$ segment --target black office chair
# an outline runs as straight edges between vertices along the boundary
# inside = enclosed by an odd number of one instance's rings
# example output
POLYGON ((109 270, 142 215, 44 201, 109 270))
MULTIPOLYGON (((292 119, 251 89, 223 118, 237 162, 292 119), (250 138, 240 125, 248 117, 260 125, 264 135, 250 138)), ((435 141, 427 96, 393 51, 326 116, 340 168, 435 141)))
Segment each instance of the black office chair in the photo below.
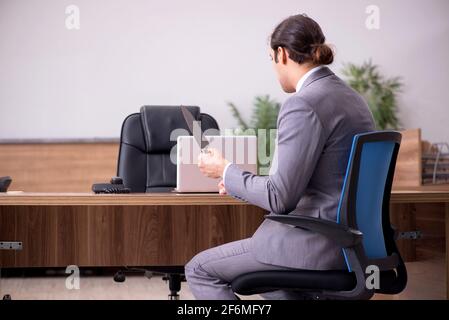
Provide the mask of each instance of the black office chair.
MULTIPOLYGON (((189 130, 181 112, 181 108, 176 106, 143 106, 139 112, 129 115, 124 121, 122 126, 118 162, 117 176, 122 178, 124 186, 132 192, 171 192, 176 186, 176 165, 171 161, 170 156, 176 141, 177 135, 189 135, 189 130)), ((164 280, 169 280, 170 299, 177 299, 181 286, 181 282, 184 278, 184 266, 158 266, 156 267, 147 267, 146 274, 150 271, 165 274, 164 280)), ((199 107, 193 106, 187 106, 188 110, 193 114, 195 119, 201 122, 201 128, 206 134, 219 135, 219 127, 214 118, 207 114, 201 113, 199 107)), ((124 271, 120 270, 114 275, 114 280, 122 283, 125 279, 124 271)))
POLYGON ((278 290, 285 290, 297 293, 299 297, 306 299, 370 299, 374 293, 393 294, 399 293, 405 288, 407 281, 406 267, 395 244, 395 233, 390 224, 389 207, 390 195, 396 160, 401 140, 400 133, 392 131, 383 131, 356 135, 354 138, 337 214, 337 222, 299 215, 302 213, 281 215, 269 214, 266 218, 324 235, 341 246, 348 270, 336 270, 322 271, 306 270, 254 272, 242 275, 233 280, 231 285, 234 292, 244 295, 263 293, 278 290), (380 283, 377 289, 372 273, 377 266, 380 283), (374 265, 373 269, 367 268, 374 265))

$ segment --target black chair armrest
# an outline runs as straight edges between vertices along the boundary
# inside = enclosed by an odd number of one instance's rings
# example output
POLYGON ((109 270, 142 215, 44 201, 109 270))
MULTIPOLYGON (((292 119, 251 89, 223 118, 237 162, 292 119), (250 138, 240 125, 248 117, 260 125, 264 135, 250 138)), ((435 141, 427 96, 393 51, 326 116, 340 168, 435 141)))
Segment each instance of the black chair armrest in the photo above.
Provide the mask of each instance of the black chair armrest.
POLYGON ((322 235, 326 236, 340 245, 341 247, 346 248, 353 247, 361 243, 363 235, 359 230, 352 229, 344 225, 342 225, 332 221, 306 216, 288 214, 284 215, 271 214, 265 216, 265 218, 278 222, 291 225, 310 231, 322 234, 322 235))

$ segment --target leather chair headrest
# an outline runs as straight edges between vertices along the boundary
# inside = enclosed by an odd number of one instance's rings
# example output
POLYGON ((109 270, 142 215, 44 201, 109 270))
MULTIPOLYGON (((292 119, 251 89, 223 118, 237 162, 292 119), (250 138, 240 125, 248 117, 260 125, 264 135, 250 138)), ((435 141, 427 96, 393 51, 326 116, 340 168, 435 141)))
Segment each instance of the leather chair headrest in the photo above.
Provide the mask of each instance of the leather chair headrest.
MULTIPOLYGON (((149 153, 165 153, 170 150, 176 145, 176 141, 170 141, 170 136, 173 131, 177 129, 185 129, 188 135, 189 133, 188 127, 182 114, 181 108, 178 106, 143 106, 140 110, 143 130, 145 135, 146 151, 149 153)), ((195 119, 200 120, 200 108, 196 106, 186 106, 193 115, 195 119)))

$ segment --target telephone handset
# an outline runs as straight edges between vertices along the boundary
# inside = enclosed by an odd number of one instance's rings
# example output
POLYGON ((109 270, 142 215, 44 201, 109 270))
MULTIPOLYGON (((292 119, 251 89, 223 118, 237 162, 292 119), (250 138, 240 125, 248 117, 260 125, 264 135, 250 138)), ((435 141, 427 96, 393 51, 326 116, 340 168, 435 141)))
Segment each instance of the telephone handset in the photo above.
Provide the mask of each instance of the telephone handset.
POLYGON ((92 191, 97 194, 114 194, 131 193, 130 189, 125 187, 123 183, 123 179, 119 177, 112 177, 110 183, 101 183, 93 184, 92 187, 92 191))
POLYGON ((3 176, 5 177, 0 177, 0 192, 7 192, 7 190, 10 185, 12 181, 11 177, 7 176, 3 176))

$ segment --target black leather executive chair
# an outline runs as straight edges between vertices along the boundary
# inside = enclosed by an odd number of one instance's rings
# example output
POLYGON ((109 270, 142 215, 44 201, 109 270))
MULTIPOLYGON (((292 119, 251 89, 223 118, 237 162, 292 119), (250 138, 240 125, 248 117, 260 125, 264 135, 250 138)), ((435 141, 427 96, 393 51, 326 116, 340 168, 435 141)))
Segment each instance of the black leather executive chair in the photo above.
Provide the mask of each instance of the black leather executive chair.
MULTIPOLYGON (((132 192, 169 192, 176 187, 176 166, 170 159, 170 152, 176 144, 177 135, 190 135, 189 131, 179 106, 143 106, 139 113, 131 114, 124 120, 121 131, 120 146, 118 162, 117 176, 122 178, 124 186, 132 192), (173 133, 177 129, 184 129, 177 134, 173 133)), ((129 271, 145 271, 146 275, 156 272, 165 274, 164 280, 169 280, 170 299, 177 299, 181 286, 181 282, 184 278, 184 266, 159 266, 155 267, 147 266, 147 270, 129 269, 129 271)), ((209 115, 200 112, 200 108, 195 106, 187 106, 189 110, 200 123, 202 130, 212 135, 219 135, 219 128, 215 119, 209 115)), ((113 278, 118 282, 123 282, 125 278, 124 272, 120 269, 113 278)))

